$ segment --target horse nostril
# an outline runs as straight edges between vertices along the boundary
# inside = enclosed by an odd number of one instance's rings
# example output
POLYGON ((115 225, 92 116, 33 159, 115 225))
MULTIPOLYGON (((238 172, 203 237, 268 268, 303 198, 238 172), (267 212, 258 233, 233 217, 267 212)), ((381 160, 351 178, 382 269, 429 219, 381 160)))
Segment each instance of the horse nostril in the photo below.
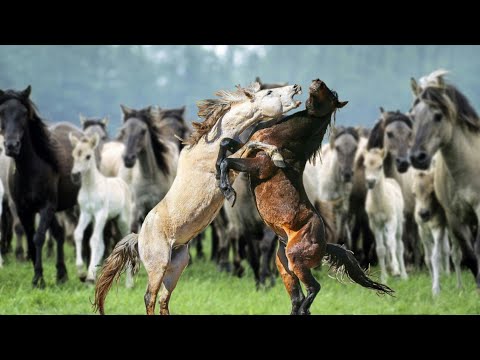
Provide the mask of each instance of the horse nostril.
POLYGON ((422 151, 418 153, 416 157, 418 161, 422 162, 426 160, 427 159, 427 155, 426 152, 422 151))
POLYGON ((343 178, 344 176, 344 181, 347 182, 349 182, 352 178, 352 173, 344 173, 343 178))

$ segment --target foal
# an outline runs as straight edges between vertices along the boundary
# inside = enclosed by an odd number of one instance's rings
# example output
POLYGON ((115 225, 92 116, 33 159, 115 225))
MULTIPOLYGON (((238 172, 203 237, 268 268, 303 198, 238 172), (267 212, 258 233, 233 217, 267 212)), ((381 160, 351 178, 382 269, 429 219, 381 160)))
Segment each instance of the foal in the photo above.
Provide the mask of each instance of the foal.
MULTIPOLYGON (((430 271, 432 278, 432 292, 434 296, 439 295, 440 291, 440 273, 441 267, 448 275, 450 272, 450 247, 445 212, 438 199, 435 193, 434 186, 434 168, 430 168, 428 171, 418 170, 414 170, 414 179, 412 191, 415 197, 415 217, 418 227, 420 238, 424 248, 425 258, 425 262, 430 271)), ((454 252, 452 258, 457 276, 457 285, 461 288, 461 271, 460 264, 462 257, 461 250, 458 246, 453 248, 454 252)))
POLYGON ((365 205, 369 220, 370 227, 375 235, 376 250, 381 270, 381 282, 387 281, 386 256, 389 261, 394 277, 399 275, 404 279, 408 278, 405 268, 404 261, 404 246, 402 241, 404 201, 400 187, 396 181, 385 177, 383 166, 383 162, 386 155, 385 149, 374 148, 364 153, 365 177, 368 191, 365 205))
POLYGON ((260 130, 254 133, 241 158, 225 158, 227 149, 234 152, 242 148, 243 144, 227 138, 223 139, 219 154, 217 176, 220 181, 220 188, 228 200, 234 202, 236 196, 228 178, 229 170, 249 173, 251 187, 260 216, 276 233, 280 238, 280 244, 277 255, 276 263, 292 302, 291 314, 310 315, 310 306, 320 290, 320 285, 311 273, 311 269, 320 265, 324 256, 332 266, 339 267, 344 266, 347 274, 352 280, 365 287, 374 289, 382 293, 393 293, 391 289, 368 278, 361 268, 351 252, 337 245, 326 243, 332 236, 332 231, 321 210, 317 211, 310 202, 304 189, 302 177, 307 160, 313 157, 320 147, 324 135, 334 112, 348 103, 338 101, 338 95, 327 87, 323 81, 318 79, 313 81, 310 87, 310 95, 306 105, 307 109, 287 117, 271 127, 260 130), (276 163, 268 154, 267 148, 277 148, 283 158, 283 163, 277 158, 276 163), (307 287, 307 297, 303 294, 299 280, 307 287))
POLYGON ((78 201, 80 208, 80 217, 74 233, 76 248, 76 265, 80 279, 84 279, 85 275, 83 270, 82 245, 83 234, 90 222, 95 221, 94 230, 90 239, 91 257, 86 278, 86 282, 94 283, 96 278, 96 268, 101 262, 105 249, 103 233, 106 222, 111 219, 115 219, 122 237, 128 233, 132 215, 132 194, 127 184, 120 177, 107 177, 101 174, 97 167, 95 153, 100 140, 98 134, 94 133, 92 137, 84 136, 80 139, 73 134, 69 135, 73 150, 74 165, 72 171, 72 178, 78 180, 81 176, 81 187, 78 194, 78 201))

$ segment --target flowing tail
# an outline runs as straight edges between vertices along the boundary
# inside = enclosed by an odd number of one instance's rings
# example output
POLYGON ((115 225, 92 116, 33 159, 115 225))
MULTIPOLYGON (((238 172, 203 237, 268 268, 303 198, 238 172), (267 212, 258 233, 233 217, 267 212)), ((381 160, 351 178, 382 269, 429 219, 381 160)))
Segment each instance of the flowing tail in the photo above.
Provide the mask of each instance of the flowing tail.
POLYGON ((114 281, 118 281, 119 277, 125 270, 130 269, 133 277, 139 268, 138 239, 138 234, 133 233, 128 235, 118 242, 109 257, 106 259, 96 284, 95 291, 95 299, 93 306, 95 312, 99 311, 103 316, 104 312, 104 305, 106 297, 114 281))
POLYGON ((364 287, 376 290, 380 294, 387 294, 393 296, 394 291, 386 285, 371 280, 360 266, 358 262, 354 256, 352 251, 346 249, 339 245, 335 244, 327 243, 326 251, 327 253, 326 261, 331 267, 343 272, 344 271, 351 280, 364 287))

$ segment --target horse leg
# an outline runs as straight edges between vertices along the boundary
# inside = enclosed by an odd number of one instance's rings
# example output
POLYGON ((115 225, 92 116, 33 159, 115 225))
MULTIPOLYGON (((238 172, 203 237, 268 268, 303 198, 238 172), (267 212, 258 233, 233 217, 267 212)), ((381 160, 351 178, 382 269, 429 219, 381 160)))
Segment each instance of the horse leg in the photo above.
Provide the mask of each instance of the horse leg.
POLYGON ((108 218, 108 203, 107 205, 107 209, 103 209, 95 215, 95 223, 93 233, 90 239, 91 256, 90 263, 88 268, 86 282, 91 283, 95 283, 97 266, 100 266, 103 256, 105 249, 105 245, 103 237, 103 231, 108 218))
POLYGON ((19 216, 19 222, 21 222, 20 226, 24 229, 27 239, 28 250, 27 254, 28 258, 32 261, 33 265, 35 265, 35 260, 36 256, 35 251, 35 246, 33 241, 34 237, 35 230, 34 225, 35 214, 28 212, 22 212, 18 214, 19 216))
MULTIPOLYGON (((397 224, 396 235, 396 252, 400 268, 400 274, 401 278, 405 280, 408 279, 408 275, 406 271, 405 263, 404 250, 404 245, 402 237, 403 227, 402 221, 398 221, 400 222, 397 224)), ((417 246, 418 242, 416 243, 415 244, 415 252, 419 252, 417 250, 417 246)))
POLYGON ((198 259, 202 259, 205 257, 203 249, 203 241, 205 236, 204 232, 202 232, 196 236, 196 255, 198 259))
POLYGON ((273 254, 275 242, 276 234, 269 228, 263 225, 263 236, 260 242, 260 284, 266 286, 266 279, 270 277, 271 281, 270 286, 274 286, 274 277, 269 265, 270 265, 271 257, 273 254))
POLYGON ((321 219, 313 218, 297 232, 290 231, 289 238, 286 248, 286 253, 289 263, 289 267, 305 286, 307 291, 307 294, 298 311, 298 315, 309 315, 311 305, 321 288, 320 284, 312 274, 311 269, 320 265, 326 248, 325 233, 325 228, 321 219))
POLYGON ((471 271, 476 278, 479 266, 473 249, 470 240, 472 235, 469 230, 464 223, 453 214, 446 210, 447 223, 448 225, 450 238, 452 239, 452 243, 456 243, 460 247, 462 252, 465 259, 465 264, 471 271))
POLYGON ((178 280, 185 268, 189 264, 189 259, 188 244, 180 247, 173 249, 170 263, 168 267, 164 276, 159 298, 160 312, 161 315, 169 315, 169 303, 171 295, 175 288, 177 284, 178 280))
POLYGON ((440 277, 441 255, 441 241, 444 236, 442 228, 434 227, 432 229, 433 243, 433 247, 431 259, 432 273, 432 292, 434 296, 439 295, 440 291, 440 282, 439 275, 440 277))
POLYGON ((420 240, 422 244, 424 252, 424 262, 432 277, 433 277, 432 270, 431 262, 432 254, 432 248, 433 240, 431 231, 429 225, 425 224, 420 225, 422 226, 419 225, 419 227, 418 231, 420 236, 420 240))
POLYGON ((277 146, 268 144, 266 143, 255 141, 253 141, 246 144, 247 149, 263 150, 272 160, 277 167, 281 168, 285 168, 286 166, 282 155, 281 155, 277 146))
POLYGON ((229 138, 223 138, 221 141, 219 151, 216 162, 216 179, 219 180, 220 178, 220 167, 221 163, 226 157, 228 150, 232 153, 234 153, 244 146, 244 144, 236 140, 229 138))
POLYGON ((286 289, 290 297, 292 305, 291 315, 297 315, 301 305, 304 301, 305 297, 301 288, 299 280, 297 276, 289 269, 288 262, 285 251, 285 245, 280 241, 277 252, 276 261, 276 265, 279 272, 281 276, 286 289))
POLYGON ((456 275, 457 282, 457 286, 458 290, 463 288, 462 281, 461 265, 462 257, 462 251, 457 239, 450 233, 450 235, 452 239, 452 260, 453 262, 456 275))
POLYGON ((139 253, 147 273, 148 279, 148 284, 144 299, 147 315, 154 315, 156 300, 158 293, 160 289, 167 269, 170 263, 172 248, 166 240, 162 239, 158 239, 153 246, 149 243, 147 243, 143 246, 139 246, 139 253))
POLYGON ((449 239, 448 234, 447 230, 446 232, 444 225, 443 228, 443 236, 441 240, 442 256, 442 257, 444 264, 443 268, 444 272, 448 275, 450 275, 451 270, 450 269, 450 255, 451 251, 449 239))
POLYGON ((218 247, 219 241, 216 227, 217 227, 215 220, 210 224, 211 234, 211 254, 210 259, 211 261, 218 262, 218 247))
POLYGON ((83 254, 82 250, 84 233, 89 223, 91 222, 92 218, 90 214, 82 210, 81 211, 79 220, 74 232, 74 237, 76 252, 76 262, 77 272, 78 276, 81 281, 85 281, 87 275, 84 269, 83 254))
POLYGON ((376 253, 378 260, 381 272, 381 282, 386 283, 388 276, 386 268, 386 264, 385 259, 386 255, 386 251, 384 243, 384 238, 383 229, 378 229, 373 222, 370 222, 370 227, 373 231, 375 235, 375 239, 376 253))
POLYGON ((34 287, 43 288, 45 287, 45 282, 43 276, 42 253, 43 246, 45 241, 46 231, 49 229, 55 214, 55 210, 53 204, 48 204, 40 210, 40 222, 37 230, 34 236, 33 242, 34 242, 36 254, 35 259, 35 274, 32 283, 34 287))
POLYGON ((64 260, 64 252, 65 232, 64 228, 60 225, 56 217, 54 216, 51 223, 50 230, 51 236, 54 237, 57 243, 57 257, 56 262, 57 275, 56 279, 58 285, 65 282, 68 280, 68 276, 67 271, 64 260))
POLYGON ((393 276, 400 276, 400 269, 398 255, 397 246, 398 248, 397 241, 397 224, 392 221, 385 225, 384 230, 384 238, 386 241, 388 252, 390 256, 390 264, 393 276))

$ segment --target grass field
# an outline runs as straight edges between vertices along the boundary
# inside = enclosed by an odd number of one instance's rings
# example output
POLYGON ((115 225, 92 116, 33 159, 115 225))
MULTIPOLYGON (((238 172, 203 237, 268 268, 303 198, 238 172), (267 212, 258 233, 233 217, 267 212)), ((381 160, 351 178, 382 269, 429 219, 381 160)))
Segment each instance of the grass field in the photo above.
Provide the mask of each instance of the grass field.
MULTIPOLYGON (((480 314, 480 295, 477 291, 471 273, 464 271, 464 290, 457 290, 454 276, 441 276, 442 292, 437 299, 432 298, 430 276, 425 272, 410 273, 410 280, 391 279, 388 284, 396 290, 396 297, 378 296, 373 292, 351 283, 342 284, 331 278, 323 271, 317 271, 316 275, 322 285, 322 289, 312 306, 312 314, 480 314)), ((269 290, 256 291, 252 274, 245 262, 247 270, 244 277, 239 279, 225 273, 218 272, 212 262, 205 260, 196 260, 194 254, 194 263, 187 267, 171 299, 170 308, 172 314, 288 314, 290 310, 290 302, 279 277, 275 287, 269 290)), ((44 290, 32 289, 31 284, 33 269, 30 262, 17 263, 11 255, 5 257, 4 269, 0 269, 0 314, 93 314, 90 303, 93 298, 93 287, 80 282, 76 277, 73 246, 67 243, 66 247, 67 265, 70 279, 67 283, 59 286, 55 285, 55 267, 53 259, 46 259, 44 263, 44 275, 47 286, 44 290)), ((126 290, 123 279, 119 285, 112 288, 106 302, 106 314, 144 314, 143 297, 146 285, 146 273, 142 267, 133 289, 126 290)))

